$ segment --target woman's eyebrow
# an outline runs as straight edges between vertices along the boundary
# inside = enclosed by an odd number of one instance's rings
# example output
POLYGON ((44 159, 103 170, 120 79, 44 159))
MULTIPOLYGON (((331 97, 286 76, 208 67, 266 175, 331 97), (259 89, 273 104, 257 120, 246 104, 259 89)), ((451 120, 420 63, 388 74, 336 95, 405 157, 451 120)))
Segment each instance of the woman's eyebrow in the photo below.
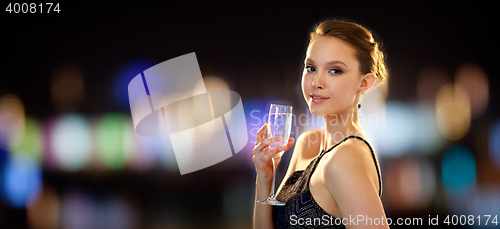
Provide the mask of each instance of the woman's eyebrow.
POLYGON ((338 64, 345 65, 343 66, 348 67, 345 63, 341 61, 338 61, 334 60, 336 61, 331 61, 327 63, 327 65, 331 65, 338 64))
MULTIPOLYGON (((345 65, 343 66, 348 67, 344 62, 336 60, 332 61, 331 61, 327 63, 327 65, 331 65, 338 64, 345 65)), ((305 58, 305 63, 309 63, 314 64, 314 61, 311 59, 307 58, 306 60, 305 58)))

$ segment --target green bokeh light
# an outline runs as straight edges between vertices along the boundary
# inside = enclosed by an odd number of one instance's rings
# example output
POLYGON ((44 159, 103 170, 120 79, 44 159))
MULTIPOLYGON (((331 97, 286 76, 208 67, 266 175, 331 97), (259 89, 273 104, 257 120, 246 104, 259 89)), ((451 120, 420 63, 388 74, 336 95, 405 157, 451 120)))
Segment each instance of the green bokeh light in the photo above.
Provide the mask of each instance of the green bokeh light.
POLYGON ((41 161, 43 145, 41 128, 39 122, 32 118, 27 117, 25 121, 25 129, 24 133, 18 141, 15 141, 11 146, 11 151, 14 155, 19 156, 30 159, 34 161, 39 163, 41 161))
POLYGON ((116 170, 123 168, 127 163, 132 151, 133 143, 133 129, 128 117, 120 113, 111 113, 103 116, 98 122, 96 126, 96 148, 98 157, 103 164, 109 169, 116 170))

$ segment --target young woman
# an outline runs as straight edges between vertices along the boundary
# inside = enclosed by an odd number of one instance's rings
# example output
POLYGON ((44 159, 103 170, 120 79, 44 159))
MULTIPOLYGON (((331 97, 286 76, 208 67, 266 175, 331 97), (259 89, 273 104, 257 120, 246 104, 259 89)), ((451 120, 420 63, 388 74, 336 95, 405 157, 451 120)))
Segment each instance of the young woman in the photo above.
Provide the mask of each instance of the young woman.
POLYGON ((307 49, 302 78, 302 93, 312 115, 324 117, 325 130, 313 130, 302 133, 295 142, 293 138, 289 138, 288 145, 269 149, 269 144, 280 139, 265 137, 267 123, 257 133, 256 145, 253 151, 253 159, 257 173, 256 182, 256 201, 266 199, 270 193, 272 181, 272 158, 277 152, 287 150, 295 143, 294 151, 284 180, 278 190, 277 199, 287 204, 283 206, 273 206, 255 203, 254 214, 254 228, 388 228, 384 209, 381 201, 382 181, 377 158, 360 125, 358 118, 359 102, 364 92, 378 83, 382 83, 387 76, 382 53, 368 30, 357 24, 339 21, 326 21, 317 26, 311 35, 309 45, 307 49))

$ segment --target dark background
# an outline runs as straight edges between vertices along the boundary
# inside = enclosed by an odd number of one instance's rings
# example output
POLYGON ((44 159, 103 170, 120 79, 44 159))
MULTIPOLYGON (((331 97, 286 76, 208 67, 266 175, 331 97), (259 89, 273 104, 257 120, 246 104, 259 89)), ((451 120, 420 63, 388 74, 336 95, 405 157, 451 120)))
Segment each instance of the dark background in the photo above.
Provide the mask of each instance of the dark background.
MULTIPOLYGON (((423 67, 436 66, 443 68, 452 76, 462 63, 473 62, 482 67, 487 75, 489 83, 489 102, 486 112, 472 123, 490 123, 499 117, 498 91, 493 87, 499 83, 497 67, 498 55, 496 5, 462 1, 448 3, 343 1, 252 4, 253 3, 200 3, 181 1, 175 3, 116 1, 91 2, 60 2, 60 13, 38 14, 12 14, 2 11, 2 67, 0 95, 14 93, 22 100, 26 115, 42 121, 64 114, 53 106, 50 94, 51 77, 55 68, 65 62, 77 63, 82 70, 85 82, 85 96, 82 104, 71 111, 89 117, 111 112, 120 112, 129 115, 126 85, 139 72, 157 63, 195 51, 203 75, 216 75, 228 82, 231 89, 241 94, 243 102, 258 100, 276 101, 284 100, 298 106, 305 106, 300 91, 300 80, 309 32, 320 22, 330 19, 345 20, 359 23, 373 32, 377 41, 381 42, 390 74, 387 101, 413 102, 417 100, 417 78, 423 67), (127 63, 139 63, 137 69, 119 78, 116 73, 127 63)), ((125 170, 95 174, 91 171, 70 173, 43 169, 43 182, 53 187, 60 194, 72 189, 84 190, 98 202, 116 194, 130 201, 138 220, 124 228, 175 228, 198 227, 215 228, 250 227, 253 192, 254 172, 245 154, 239 154, 217 165, 185 176, 155 168, 143 173, 125 170), (227 191, 228 187, 237 187, 232 191, 227 191), (239 164, 246 164, 243 170, 239 164)), ((0 223, 3 228, 30 228, 24 208, 11 207, 7 202, 0 204, 0 223)), ((386 206, 387 217, 422 217, 427 220, 428 215, 451 214, 445 207, 436 202, 428 208, 400 213, 386 206)), ((461 142, 472 142, 475 134, 469 134, 461 142)), ((476 131, 487 132, 489 124, 483 128, 476 131)), ((287 166, 280 166, 281 177, 287 166)), ((97 228, 107 223, 93 224, 97 228)), ((496 186, 500 184, 495 177, 496 186)))

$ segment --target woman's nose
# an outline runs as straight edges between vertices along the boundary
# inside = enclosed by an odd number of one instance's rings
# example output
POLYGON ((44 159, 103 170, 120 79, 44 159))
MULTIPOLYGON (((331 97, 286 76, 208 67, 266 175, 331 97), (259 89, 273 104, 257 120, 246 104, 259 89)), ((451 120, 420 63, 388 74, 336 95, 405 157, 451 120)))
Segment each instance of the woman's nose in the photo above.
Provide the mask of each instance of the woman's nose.
POLYGON ((322 89, 324 89, 324 85, 323 78, 321 75, 322 74, 317 73, 319 74, 316 74, 312 82, 312 86, 315 88, 322 89))

